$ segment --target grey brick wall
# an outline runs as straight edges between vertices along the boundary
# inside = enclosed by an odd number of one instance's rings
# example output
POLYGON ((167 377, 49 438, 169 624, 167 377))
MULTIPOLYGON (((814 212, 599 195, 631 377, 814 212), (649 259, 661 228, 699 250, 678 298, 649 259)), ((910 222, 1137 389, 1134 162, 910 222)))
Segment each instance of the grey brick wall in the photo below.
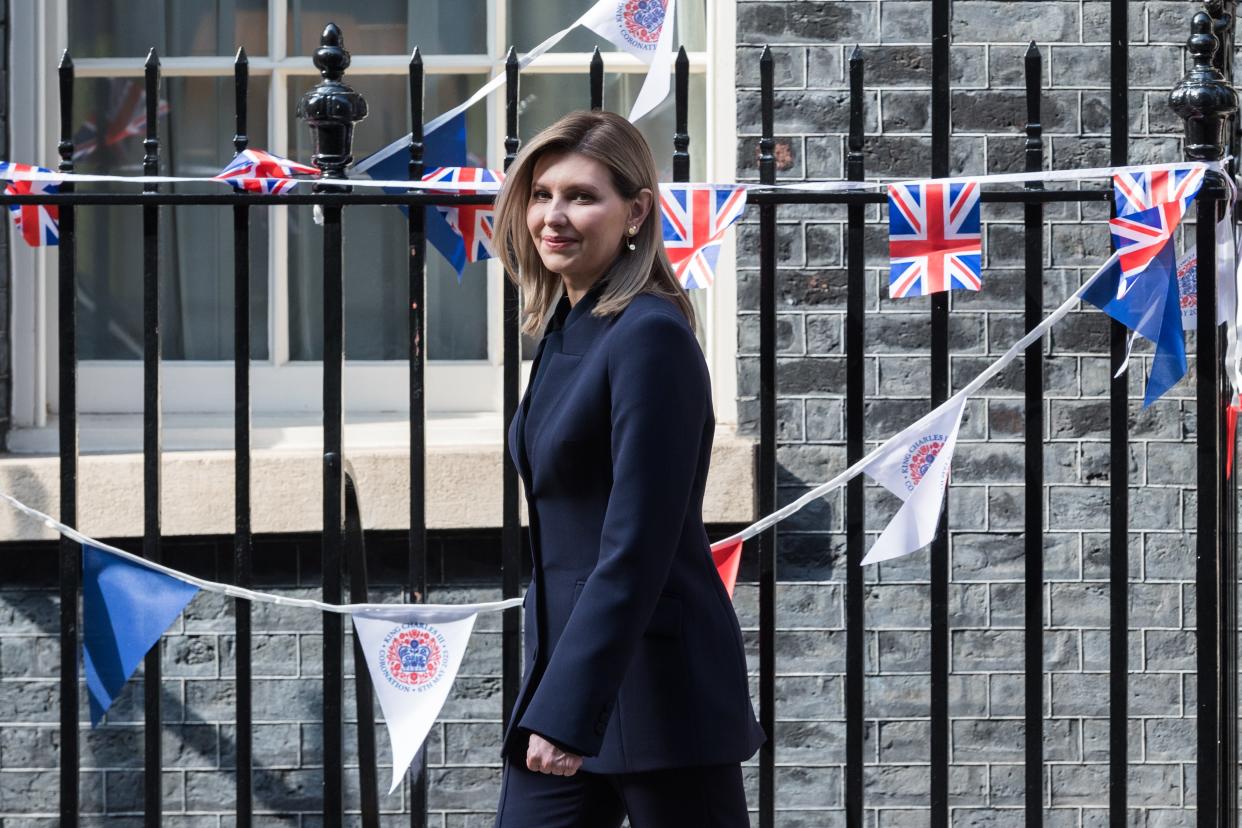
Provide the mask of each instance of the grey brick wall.
MULTIPOLYGON (((1106 317, 1086 307, 1055 328, 1046 346, 1045 545, 1045 811, 1048 825, 1105 825, 1108 787, 1108 350, 1106 317)), ((951 810, 956 825, 1023 825, 1023 382, 1020 362, 968 403, 954 469, 951 502, 951 810)), ((866 60, 866 160, 868 176, 930 175, 930 3, 893 1, 776 2, 737 3, 739 176, 756 179, 759 124, 758 56, 771 43, 775 59, 778 178, 842 178, 849 53, 859 43, 866 60)), ((1140 406, 1146 363, 1131 369, 1130 825, 1183 825, 1194 820, 1194 420, 1192 380, 1146 412, 1140 406)), ((1045 156, 1056 169, 1109 164, 1108 3, 956 0, 952 25, 952 172, 975 173, 1022 170, 1023 54, 1031 39, 1043 50, 1045 156)), ((844 502, 841 492, 783 524, 778 555, 778 825, 844 825, 844 502)), ((790 207, 778 211, 778 500, 786 503, 844 467, 844 208, 790 207)), ((923 825, 928 820, 929 552, 867 570, 865 803, 871 825, 923 825)), ((886 214, 873 208, 867 229, 867 438, 874 446, 927 409, 930 325, 927 299, 887 299, 886 214)), ((985 204, 985 284, 978 295, 953 294, 950 333, 953 387, 961 387, 1021 335, 1023 300, 1020 209, 985 204)), ((1179 161, 1181 124, 1166 107, 1167 92, 1183 73, 1182 49, 1196 4, 1176 2, 1131 2, 1131 161, 1179 161)), ((1056 308, 1107 255, 1106 206, 1050 205, 1046 213, 1045 305, 1056 308)), ((758 229, 754 212, 739 231, 739 407, 745 428, 756 429, 758 376, 758 229)), ((874 485, 868 489, 867 529, 873 541, 898 503, 874 485)), ((754 590, 745 586, 738 597, 744 624, 756 628, 754 590)))

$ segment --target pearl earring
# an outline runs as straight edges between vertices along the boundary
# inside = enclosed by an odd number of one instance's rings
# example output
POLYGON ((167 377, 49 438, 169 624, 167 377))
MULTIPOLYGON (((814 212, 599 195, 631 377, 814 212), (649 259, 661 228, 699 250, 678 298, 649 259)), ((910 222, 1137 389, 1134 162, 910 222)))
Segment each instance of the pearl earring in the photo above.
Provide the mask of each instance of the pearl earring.
POLYGON ((636 251, 636 245, 633 239, 637 232, 637 226, 629 226, 628 233, 629 239, 627 243, 627 247, 629 251, 636 251))

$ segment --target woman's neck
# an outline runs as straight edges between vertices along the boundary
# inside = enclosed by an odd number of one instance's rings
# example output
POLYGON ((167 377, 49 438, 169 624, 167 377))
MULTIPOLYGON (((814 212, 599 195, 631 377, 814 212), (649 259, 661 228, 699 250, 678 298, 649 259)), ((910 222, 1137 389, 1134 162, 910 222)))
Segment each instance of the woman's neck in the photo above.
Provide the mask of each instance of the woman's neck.
POLYGON ((596 285, 602 277, 602 274, 596 276, 588 281, 580 279, 573 279, 563 274, 562 275, 565 294, 567 296, 572 307, 596 285))

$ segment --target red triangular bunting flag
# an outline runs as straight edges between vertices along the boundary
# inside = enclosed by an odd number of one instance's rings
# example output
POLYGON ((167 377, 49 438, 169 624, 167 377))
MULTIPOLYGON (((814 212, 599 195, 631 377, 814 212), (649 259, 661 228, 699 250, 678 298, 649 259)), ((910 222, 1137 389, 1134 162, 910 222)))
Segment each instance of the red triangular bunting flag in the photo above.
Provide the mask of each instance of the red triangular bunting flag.
POLYGON ((1227 438, 1226 442, 1227 460, 1226 478, 1231 478, 1233 467, 1235 448, 1238 416, 1242 409, 1242 393, 1228 407, 1226 414, 1227 424, 1227 438))
POLYGON ((714 564, 730 598, 732 599, 739 568, 744 540, 739 539, 734 541, 721 542, 711 546, 711 552, 714 564))

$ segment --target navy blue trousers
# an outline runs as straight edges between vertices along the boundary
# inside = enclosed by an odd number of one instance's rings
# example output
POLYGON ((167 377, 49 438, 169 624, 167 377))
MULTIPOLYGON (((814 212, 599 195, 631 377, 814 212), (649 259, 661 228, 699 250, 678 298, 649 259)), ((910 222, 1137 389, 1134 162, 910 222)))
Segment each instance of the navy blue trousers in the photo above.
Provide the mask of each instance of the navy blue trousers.
POLYGON ((618 828, 628 815, 630 828, 750 828, 740 764, 684 768, 638 773, 604 775, 581 772, 569 777, 536 773, 527 769, 523 760, 506 759, 495 828, 618 828))

